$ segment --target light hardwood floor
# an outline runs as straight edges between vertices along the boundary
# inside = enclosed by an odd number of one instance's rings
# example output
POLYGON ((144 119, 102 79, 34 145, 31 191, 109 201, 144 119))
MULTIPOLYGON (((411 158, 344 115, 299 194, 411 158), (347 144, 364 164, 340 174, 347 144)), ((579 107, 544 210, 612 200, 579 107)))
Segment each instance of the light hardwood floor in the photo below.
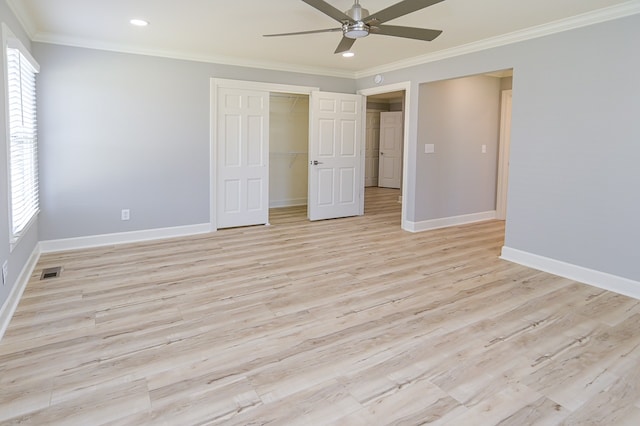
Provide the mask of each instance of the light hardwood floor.
POLYGON ((0 422, 8 424, 122 425, 263 424, 419 425, 428 423, 458 425, 528 425, 532 424, 607 425, 640 425, 640 303, 636 300, 499 260, 504 231, 503 222, 495 221, 413 234, 400 230, 400 207, 395 190, 367 190, 367 214, 362 217, 308 223, 301 208, 274 210, 270 226, 223 230, 215 234, 46 255, 42 256, 0 347, 0 422), (61 265, 64 269, 61 278, 39 281, 41 268, 61 265))

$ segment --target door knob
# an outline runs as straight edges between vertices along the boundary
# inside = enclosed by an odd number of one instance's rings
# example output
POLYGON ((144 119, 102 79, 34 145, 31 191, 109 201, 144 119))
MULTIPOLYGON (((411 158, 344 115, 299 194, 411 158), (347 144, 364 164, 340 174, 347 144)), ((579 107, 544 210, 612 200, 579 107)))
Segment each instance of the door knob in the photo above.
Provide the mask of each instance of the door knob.
POLYGON ((381 157, 383 155, 385 154, 382 152, 380 152, 381 157))
POLYGON ((310 161, 310 164, 315 165, 323 164, 323 163, 316 160, 312 160, 314 161, 310 161))

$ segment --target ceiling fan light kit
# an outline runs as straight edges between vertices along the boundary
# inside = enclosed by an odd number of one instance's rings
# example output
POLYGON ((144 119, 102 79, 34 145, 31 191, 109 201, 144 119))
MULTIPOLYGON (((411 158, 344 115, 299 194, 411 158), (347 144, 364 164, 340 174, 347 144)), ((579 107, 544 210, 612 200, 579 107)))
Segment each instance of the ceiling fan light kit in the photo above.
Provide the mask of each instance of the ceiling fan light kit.
POLYGON ((440 35, 443 31, 409 27, 389 25, 382 25, 383 23, 438 3, 445 0, 404 0, 373 14, 369 14, 368 10, 361 7, 358 0, 354 0, 354 5, 344 13, 323 0, 301 0, 340 23, 340 28, 336 28, 287 33, 263 35, 267 37, 285 36, 342 31, 343 37, 334 53, 341 53, 349 51, 357 38, 363 38, 371 34, 383 35, 427 41, 431 41, 440 35))
POLYGON ((348 24, 343 24, 342 29, 344 37, 348 38, 353 39, 361 38, 367 36, 369 33, 369 26, 360 21, 350 25, 348 24))
POLYGON ((145 20, 141 19, 134 18, 129 21, 130 24, 136 26, 140 27, 144 27, 149 25, 149 22, 145 20))

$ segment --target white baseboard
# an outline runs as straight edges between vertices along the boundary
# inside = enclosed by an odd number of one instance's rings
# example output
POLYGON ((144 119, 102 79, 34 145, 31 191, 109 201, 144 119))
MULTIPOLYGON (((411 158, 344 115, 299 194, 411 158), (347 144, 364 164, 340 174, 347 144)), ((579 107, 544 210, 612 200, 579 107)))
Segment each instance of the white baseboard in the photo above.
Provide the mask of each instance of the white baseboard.
POLYGON ((640 299, 640 282, 626 278, 583 267, 523 251, 504 246, 500 258, 509 261, 566 278, 631 297, 636 299, 640 299))
POLYGON ((19 302, 40 257, 40 252, 37 244, 20 273, 10 292, 8 297, 0 308, 0 340, 1 340, 19 303, 19 302))
POLYGON ((117 244, 132 243, 160 239, 194 235, 212 232, 212 228, 209 223, 201 224, 136 231, 73 238, 54 240, 39 241, 39 249, 41 253, 45 253, 72 250, 112 245, 117 244))
POLYGON ((417 222, 404 221, 404 229, 411 232, 420 232, 447 227, 473 223, 488 220, 496 219, 496 210, 492 211, 482 212, 477 213, 441 218, 417 222))
POLYGON ((287 207, 300 206, 307 205, 307 198, 299 198, 295 199, 275 200, 270 200, 269 207, 270 208, 276 208, 287 207))

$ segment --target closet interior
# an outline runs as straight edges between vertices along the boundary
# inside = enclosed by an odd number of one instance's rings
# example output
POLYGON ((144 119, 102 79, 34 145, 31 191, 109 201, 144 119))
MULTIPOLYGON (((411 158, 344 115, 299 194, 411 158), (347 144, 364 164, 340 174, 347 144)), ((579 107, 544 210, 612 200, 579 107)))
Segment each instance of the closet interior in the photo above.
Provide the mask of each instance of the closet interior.
POLYGON ((308 148, 309 126, 309 95, 278 93, 271 93, 270 97, 269 170, 269 207, 274 208, 306 205, 308 190, 308 148))

